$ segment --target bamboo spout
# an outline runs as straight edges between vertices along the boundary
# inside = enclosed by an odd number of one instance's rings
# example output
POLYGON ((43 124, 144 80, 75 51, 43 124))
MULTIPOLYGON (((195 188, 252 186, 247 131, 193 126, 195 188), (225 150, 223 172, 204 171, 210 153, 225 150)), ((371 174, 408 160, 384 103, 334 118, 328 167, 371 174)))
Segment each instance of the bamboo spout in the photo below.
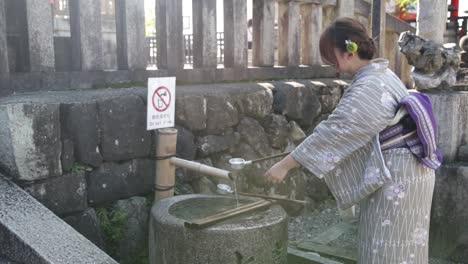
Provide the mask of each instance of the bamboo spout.
POLYGON ((196 162, 182 159, 174 157, 173 156, 170 160, 170 161, 173 165, 191 170, 198 172, 198 173, 225 179, 229 180, 233 180, 230 172, 229 171, 216 168, 209 166, 196 162))

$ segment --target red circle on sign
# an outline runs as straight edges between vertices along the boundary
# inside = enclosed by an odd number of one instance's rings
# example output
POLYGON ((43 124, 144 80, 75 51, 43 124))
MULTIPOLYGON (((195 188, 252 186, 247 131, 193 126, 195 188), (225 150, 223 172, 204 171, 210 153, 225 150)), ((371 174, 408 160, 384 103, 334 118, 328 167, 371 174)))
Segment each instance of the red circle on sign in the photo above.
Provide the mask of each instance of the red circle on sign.
POLYGON ((155 110, 159 112, 162 112, 168 109, 170 105, 171 101, 171 94, 167 87, 161 86, 162 87, 157 88, 153 94, 152 99, 152 103, 155 110))

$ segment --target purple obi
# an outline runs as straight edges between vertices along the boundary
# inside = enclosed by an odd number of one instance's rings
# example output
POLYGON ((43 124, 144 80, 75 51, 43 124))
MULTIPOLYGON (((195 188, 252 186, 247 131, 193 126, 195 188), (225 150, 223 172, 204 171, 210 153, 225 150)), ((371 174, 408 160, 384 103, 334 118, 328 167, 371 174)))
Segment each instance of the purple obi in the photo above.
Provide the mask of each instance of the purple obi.
POLYGON ((396 124, 388 127, 380 133, 380 142, 383 146, 382 151, 395 148, 408 148, 427 168, 436 169, 442 164, 442 156, 436 145, 437 139, 437 128, 430 101, 427 95, 416 92, 410 92, 410 95, 406 96, 400 103, 400 107, 405 106, 409 114, 405 116, 396 124), (406 134, 410 136, 405 137, 406 134))

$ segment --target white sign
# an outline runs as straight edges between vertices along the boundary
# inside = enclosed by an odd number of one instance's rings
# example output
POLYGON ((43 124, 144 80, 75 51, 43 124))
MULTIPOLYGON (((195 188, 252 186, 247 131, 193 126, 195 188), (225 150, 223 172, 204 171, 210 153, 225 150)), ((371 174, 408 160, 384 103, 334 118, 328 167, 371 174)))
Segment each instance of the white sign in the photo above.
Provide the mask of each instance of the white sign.
POLYGON ((147 130, 151 130, 161 128, 173 127, 175 124, 174 120, 175 118, 175 93, 176 77, 166 77, 162 78, 148 78, 147 123, 147 130))

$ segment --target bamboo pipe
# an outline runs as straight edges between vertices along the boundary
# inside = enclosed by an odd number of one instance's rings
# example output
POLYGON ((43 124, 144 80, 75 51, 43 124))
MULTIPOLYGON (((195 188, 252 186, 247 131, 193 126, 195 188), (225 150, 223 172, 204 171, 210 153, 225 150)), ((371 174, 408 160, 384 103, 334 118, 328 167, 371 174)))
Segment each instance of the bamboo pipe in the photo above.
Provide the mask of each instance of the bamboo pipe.
POLYGON ((170 161, 173 165, 191 170, 193 170, 201 174, 212 176, 229 180, 232 180, 231 175, 229 171, 216 168, 209 166, 196 162, 182 159, 174 157, 173 156, 170 160, 170 161))
POLYGON ((177 129, 171 128, 165 128, 163 129, 157 129, 157 136, 156 155, 157 159, 156 161, 155 190, 155 201, 158 201, 164 198, 174 196, 175 174, 175 167, 170 161, 170 157, 176 154, 177 133, 177 129))

